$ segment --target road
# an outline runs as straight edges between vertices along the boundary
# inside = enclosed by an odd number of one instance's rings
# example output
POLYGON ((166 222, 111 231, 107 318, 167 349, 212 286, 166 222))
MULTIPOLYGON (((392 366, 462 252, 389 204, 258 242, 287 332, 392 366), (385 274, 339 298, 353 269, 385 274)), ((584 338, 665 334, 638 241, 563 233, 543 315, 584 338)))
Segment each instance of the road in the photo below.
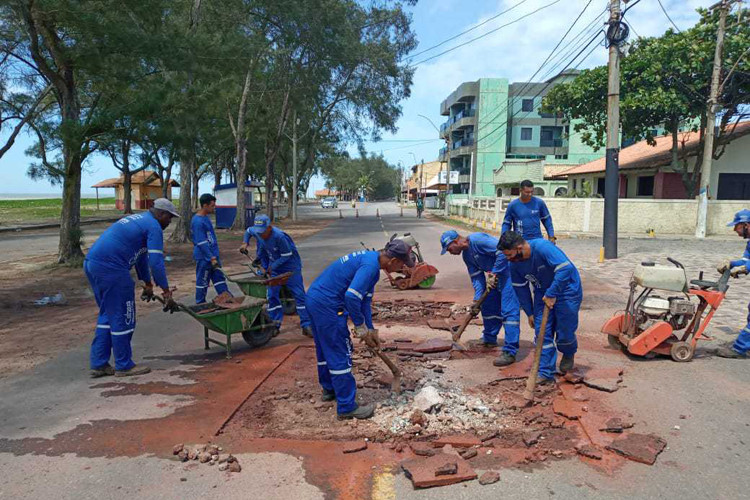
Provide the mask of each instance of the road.
MULTIPOLYGON (((616 470, 605 471, 576 460, 549 461, 532 469, 501 468, 501 482, 483 487, 476 482, 416 492, 398 468, 356 469, 367 454, 350 455, 344 462, 329 444, 258 440, 247 443, 213 434, 274 366, 270 360, 288 355, 290 347, 303 342, 286 322, 284 332, 261 351, 239 349, 233 360, 225 361, 217 349, 204 353, 200 326, 184 314, 167 316, 154 306, 139 306, 138 327, 133 343, 136 362, 143 360, 154 368, 154 373, 132 380, 93 381, 87 378, 87 345, 62 354, 33 370, 0 382, 0 467, 5 471, 0 481, 0 498, 50 497, 75 499, 136 497, 173 498, 205 494, 247 499, 250 491, 263 491, 264 498, 332 498, 347 490, 335 481, 365 482, 372 498, 440 499, 471 498, 743 498, 750 489, 748 470, 750 436, 750 361, 726 360, 700 355, 688 365, 663 359, 642 361, 621 357, 625 372, 625 387, 611 396, 610 405, 631 412, 640 432, 652 432, 664 437, 669 445, 652 467, 629 461, 616 470), (202 442, 216 438, 240 458, 244 472, 229 476, 207 466, 183 465, 169 458, 173 443, 202 442)), ((401 217, 395 204, 384 203, 361 206, 358 219, 349 207, 342 207, 343 218, 298 244, 304 263, 306 285, 332 260, 364 245, 380 248, 392 232, 411 231, 420 242, 426 260, 441 269, 434 290, 413 295, 468 303, 472 294, 463 263, 457 257, 439 255, 438 239, 445 226, 428 219, 415 219, 411 210, 401 217)), ((626 276, 633 263, 626 260, 599 269, 588 263, 588 254, 598 243, 562 239, 559 245, 580 263, 586 291, 579 335, 591 345, 604 345, 598 330, 603 320, 625 304, 620 276, 626 276)), ((302 217, 339 217, 339 213, 307 206, 302 217)), ((376 291, 375 300, 398 295, 382 282, 376 291)), ((640 259, 639 253, 636 245, 622 253, 640 259)), ((598 352, 579 353, 597 360, 598 352)), ((730 322, 744 315, 744 310, 733 314, 730 322)), ((705 256, 706 262, 717 257, 714 253, 705 256)))

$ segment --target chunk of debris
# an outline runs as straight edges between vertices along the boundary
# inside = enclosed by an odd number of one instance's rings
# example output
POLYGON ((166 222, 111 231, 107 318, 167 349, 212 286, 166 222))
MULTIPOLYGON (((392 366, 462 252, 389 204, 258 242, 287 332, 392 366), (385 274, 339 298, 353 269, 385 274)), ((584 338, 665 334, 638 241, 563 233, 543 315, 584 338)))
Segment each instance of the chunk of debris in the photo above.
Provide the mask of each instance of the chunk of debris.
POLYGON ((424 426, 427 422, 427 418, 424 412, 419 409, 415 409, 412 413, 409 419, 412 424, 417 425, 424 426))
POLYGON ((480 441, 484 443, 485 442, 493 439, 497 437, 499 433, 498 432, 497 430, 491 430, 479 435, 478 437, 480 441))
POLYGON ((415 488, 425 488, 448 485, 470 480, 476 479, 477 475, 468 463, 459 457, 450 456, 441 453, 431 457, 426 458, 420 457, 405 460, 400 464, 403 470, 412 483, 415 488), (455 463, 457 468, 456 473, 452 474, 436 476, 434 471, 448 463, 455 463))
POLYGON ((184 444, 178 444, 173 447, 173 455, 178 455, 184 448, 184 444))
POLYGON ((588 371, 585 376, 583 381, 584 385, 601 391, 610 392, 616 392, 619 388, 619 384, 622 380, 623 368, 618 367, 616 368, 595 368, 588 371))
POLYGON ((577 453, 585 457, 597 460, 602 460, 602 452, 590 444, 587 444, 576 448, 577 453))
POLYGON ((583 411, 581 405, 576 402, 566 400, 558 397, 553 402, 553 410, 555 414, 563 416, 571 420, 578 420, 582 415, 583 411))
POLYGON ((598 429, 603 432, 616 433, 622 433, 624 429, 632 428, 635 424, 632 422, 625 422, 622 418, 618 417, 613 417, 606 421, 605 427, 598 429))
POLYGON ((199 462, 202 463, 206 463, 210 461, 212 456, 208 453, 204 451, 204 452, 199 453, 198 458, 199 462))
POLYGON ((357 441, 359 442, 352 443, 344 447, 343 452, 345 454, 354 453, 366 450, 368 446, 367 441, 357 441))
POLYGON ((228 468, 229 472, 237 473, 241 472, 242 469, 239 463, 240 462, 235 461, 230 463, 229 462, 228 468))
POLYGON ((500 473, 493 471, 486 471, 479 477, 479 481, 480 485, 487 485, 495 483, 500 480, 500 473))
POLYGON ((477 456, 478 452, 476 448, 470 448, 472 449, 467 449, 460 451, 459 450, 459 454, 463 459, 468 460, 477 456))
POLYGON ((436 449, 429 444, 424 442, 418 442, 412 441, 410 444, 410 448, 415 455, 428 457, 433 456, 439 453, 439 450, 436 449))
POLYGON ((651 434, 642 434, 632 433, 615 440, 606 448, 631 460, 650 465, 654 464, 658 455, 663 451, 667 444, 665 440, 658 436, 651 434))
POLYGON ((434 472, 435 476, 451 475, 455 475, 458 471, 458 466, 456 462, 449 462, 437 468, 434 472))
POLYGON ((436 388, 432 386, 425 386, 414 398, 413 403, 416 408, 424 412, 429 412, 434 408, 440 405, 445 401, 443 399, 439 394, 436 388))
POLYGON ((219 450, 218 446, 214 445, 208 445, 205 451, 211 455, 217 455, 219 454, 219 450))
POLYGON ((527 431, 523 436, 523 441, 526 446, 530 447, 537 443, 542 433, 539 431, 527 431))
POLYGON ((415 352, 422 353, 435 353, 447 351, 451 350, 453 343, 447 339, 433 338, 419 344, 414 345, 411 349, 415 352))
POLYGON ((475 436, 467 434, 458 434, 454 435, 449 435, 443 436, 432 442, 434 447, 441 447, 446 445, 450 445, 455 448, 470 448, 481 445, 481 441, 475 436))

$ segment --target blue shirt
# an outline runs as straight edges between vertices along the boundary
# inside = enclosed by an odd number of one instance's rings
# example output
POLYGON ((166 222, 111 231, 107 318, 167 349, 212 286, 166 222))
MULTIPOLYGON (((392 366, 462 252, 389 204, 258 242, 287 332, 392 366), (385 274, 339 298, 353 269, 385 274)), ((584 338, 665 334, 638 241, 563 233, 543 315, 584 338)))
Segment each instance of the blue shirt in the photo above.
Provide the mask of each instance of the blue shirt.
POLYGON ((97 240, 87 254, 86 259, 95 262, 104 268, 117 272, 129 272, 131 268, 135 266, 138 278, 145 282, 150 282, 152 273, 154 281, 160 288, 168 289, 168 284, 164 262, 163 247, 163 231, 158 221, 150 212, 126 216, 110 226, 97 240))
MULTIPOLYGON (((272 225, 271 236, 266 240, 256 235, 251 235, 256 238, 257 244, 256 256, 261 260, 261 264, 265 270, 269 268, 272 275, 282 274, 288 272, 296 272, 302 270, 302 263, 298 252, 296 246, 291 237, 282 230, 272 225)), ((249 242, 250 235, 252 227, 246 231, 244 239, 245 243, 249 242)))
POLYGON ((213 258, 219 258, 219 248, 214 228, 209 216, 195 214, 191 221, 191 230, 193 245, 194 243, 193 257, 195 261, 204 260, 209 261, 213 258))
POLYGON ((731 261, 730 266, 735 267, 746 265, 750 266, 750 239, 747 243, 746 248, 744 252, 743 257, 739 259, 731 261))
POLYGON ((531 247, 531 255, 528 260, 517 262, 510 262, 510 271, 512 282, 522 308, 528 316, 533 316, 533 307, 530 286, 534 289, 533 301, 539 303, 544 296, 560 300, 567 299, 579 299, 583 296, 580 278, 578 271, 562 250, 552 243, 543 239, 527 241, 531 247))
POLYGON ((474 296, 474 300, 478 300, 486 288, 486 283, 485 272, 491 272, 498 275, 498 289, 502 290, 505 282, 509 277, 508 265, 507 260, 502 252, 497 249, 498 241, 497 239, 485 233, 471 233, 467 237, 470 247, 462 252, 462 257, 467 268, 475 292, 474 296))
POLYGON ((380 276, 379 251, 361 250, 344 256, 331 263, 316 279, 308 290, 308 295, 323 301, 333 309, 338 310, 346 310, 355 327, 365 323, 368 328, 373 328, 372 320, 371 305, 373 293, 380 276))
POLYGON ((536 197, 532 197, 528 203, 524 203, 518 198, 514 200, 508 205, 502 226, 501 234, 511 229, 523 236, 527 241, 543 237, 540 226, 540 222, 544 225, 549 237, 554 237, 554 229, 550 213, 544 201, 536 197))

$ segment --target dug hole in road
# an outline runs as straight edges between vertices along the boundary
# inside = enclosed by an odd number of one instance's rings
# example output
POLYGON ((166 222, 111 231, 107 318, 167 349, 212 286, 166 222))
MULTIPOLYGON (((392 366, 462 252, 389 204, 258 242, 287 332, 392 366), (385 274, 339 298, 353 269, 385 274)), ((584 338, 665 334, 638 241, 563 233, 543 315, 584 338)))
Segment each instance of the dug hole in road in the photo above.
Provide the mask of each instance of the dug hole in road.
MULTIPOLYGON (((359 218, 349 206, 334 214, 312 209, 303 216, 324 229, 298 241, 307 286, 332 259, 365 246, 379 248, 392 233, 413 232, 427 261, 440 270, 431 290, 397 291, 382 279, 374 292, 374 321, 387 352, 403 371, 403 393, 394 395, 390 370, 362 346, 355 344, 354 367, 360 401, 377 403, 376 417, 367 421, 337 421, 333 403, 321 403, 312 341, 300 335, 297 316, 286 316, 281 334, 263 347, 251 349, 238 341, 229 360, 221 349, 203 350, 202 327, 185 314, 165 315, 153 305, 139 305, 138 328, 133 344, 135 358, 153 366, 153 373, 129 379, 87 379, 87 347, 95 316, 86 300, 34 314, 39 330, 21 330, 20 316, 12 326, 17 355, 24 353, 23 337, 75 336, 29 370, 12 369, 0 382, 3 405, 0 427, 0 463, 5 471, 0 490, 8 498, 45 495, 65 498, 122 495, 174 498, 205 493, 240 499, 257 490, 267 498, 372 498, 555 497, 559 498, 742 497, 750 486, 746 470, 750 371, 743 361, 712 358, 701 348, 691 363, 675 363, 666 358, 634 359, 608 347, 600 326, 626 302, 629 259, 658 258, 666 245, 623 244, 623 260, 595 266, 599 241, 561 239, 559 244, 581 271, 585 287, 575 371, 552 386, 537 389, 536 404, 528 409, 518 402, 531 364, 532 332, 524 325, 518 362, 502 370, 491 366, 497 350, 477 346, 482 324, 475 319, 462 338, 467 350, 451 349, 449 328, 462 320, 473 293, 461 258, 439 254, 439 235, 446 227, 434 219, 416 219, 412 209, 401 212, 393 203, 359 205, 359 218), (63 322, 65 311, 75 311, 76 321, 63 322)), ((243 261, 233 256, 237 241, 221 241, 226 269, 238 269, 243 261)), ((188 262, 173 273, 186 295, 192 295, 188 262)), ((168 253, 189 262, 187 249, 170 248, 168 253)), ((748 291, 734 282, 727 299, 748 291)), ((727 324, 743 315, 741 311, 726 317, 727 324)))

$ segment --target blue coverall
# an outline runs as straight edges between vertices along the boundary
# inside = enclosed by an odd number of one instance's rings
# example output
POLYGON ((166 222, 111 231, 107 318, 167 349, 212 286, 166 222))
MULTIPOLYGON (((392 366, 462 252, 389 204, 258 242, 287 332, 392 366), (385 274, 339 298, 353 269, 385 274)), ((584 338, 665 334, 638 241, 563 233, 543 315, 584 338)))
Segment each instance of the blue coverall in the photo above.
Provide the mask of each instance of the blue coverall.
POLYGON ((552 243, 544 239, 537 239, 528 242, 531 247, 531 257, 524 261, 510 263, 512 284, 518 296, 521 307, 529 317, 533 314, 537 343, 538 341, 544 307, 543 297, 557 298, 556 302, 549 314, 544 336, 539 373, 541 378, 552 379, 556 370, 557 349, 564 355, 573 355, 577 350, 577 341, 576 332, 578 325, 578 315, 583 296, 580 278, 578 271, 562 250, 552 243), (530 285, 534 290, 532 299, 530 285))
MULTIPOLYGON (((263 269, 269 269, 272 277, 288 272, 293 273, 285 285, 287 289, 294 297, 301 327, 310 326, 310 318, 306 306, 306 297, 302 272, 302 262, 292 238, 279 228, 272 226, 271 236, 266 240, 256 236, 257 244, 256 256, 260 259, 263 269)), ((283 319, 283 309, 279 295, 281 286, 268 287, 267 295, 269 316, 279 328, 283 319)), ((254 237, 251 226, 246 232, 244 238, 245 243, 249 242, 250 237, 254 237)))
MULTIPOLYGON (((739 335, 733 345, 733 349, 741 354, 744 354, 750 351, 750 303, 748 306, 748 322, 745 328, 741 330, 739 335)), ((731 267, 746 266, 750 269, 750 241, 748 241, 743 257, 739 259, 731 261, 730 265, 731 267)))
POLYGON ((379 255, 377 251, 362 250, 343 256, 332 263, 318 276, 309 289, 307 296, 315 344, 319 382, 326 391, 335 391, 338 414, 350 412, 357 408, 355 379, 351 372, 352 363, 351 358, 352 349, 350 333, 347 327, 347 317, 356 326, 364 324, 368 328, 373 328, 371 308, 372 296, 380 275, 379 255))
POLYGON ((543 200, 533 196, 528 203, 523 203, 519 198, 515 199, 508 205, 502 226, 501 234, 511 229, 520 234, 528 241, 539 238, 543 238, 540 226, 540 222, 544 225, 549 237, 554 237, 554 229, 551 216, 547 207, 543 200))
POLYGON ((473 300, 477 301, 486 288, 486 281, 485 272, 491 272, 498 275, 498 287, 489 292, 481 307, 484 328, 483 335, 483 341, 488 344, 497 344, 497 339, 501 326, 505 325, 505 338, 503 351, 514 357, 518 351, 520 332, 520 307, 509 276, 508 263, 503 253, 497 249, 498 240, 485 233, 478 233, 468 234, 469 248, 462 252, 462 257, 467 268, 475 292, 473 300))
POLYGON ((116 222, 105 231, 94 244, 84 260, 84 270, 94 293, 99 310, 95 334, 90 353, 90 369, 100 369, 109 363, 110 356, 114 355, 115 369, 119 371, 128 370, 134 366, 130 342, 136 325, 135 284, 130 275, 130 269, 135 266, 138 279, 150 283, 153 272, 153 280, 158 287, 168 289, 163 252, 163 231, 157 219, 149 212, 128 216, 116 222))
POLYGON ((197 304, 205 302, 209 284, 213 283, 217 294, 229 292, 225 275, 220 271, 211 267, 211 259, 215 257, 221 267, 218 244, 212 223, 209 217, 197 214, 192 217, 191 226, 192 241, 194 245, 193 258, 196 262, 196 289, 195 300, 197 304))

